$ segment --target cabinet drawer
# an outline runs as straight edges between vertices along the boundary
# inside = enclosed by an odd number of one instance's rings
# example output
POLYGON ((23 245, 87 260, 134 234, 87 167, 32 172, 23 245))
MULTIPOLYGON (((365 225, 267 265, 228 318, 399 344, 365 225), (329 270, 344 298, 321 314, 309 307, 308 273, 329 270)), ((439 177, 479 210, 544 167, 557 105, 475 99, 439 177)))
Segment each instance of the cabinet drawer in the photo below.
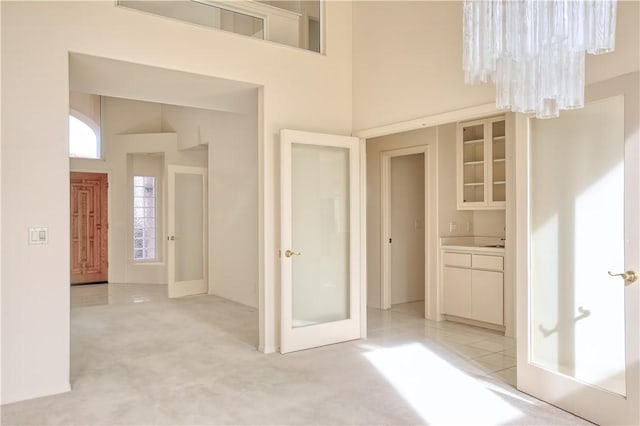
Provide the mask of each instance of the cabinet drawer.
POLYGON ((445 252, 443 255, 443 261, 444 265, 451 266, 471 267, 471 254, 445 252))
POLYGON ((472 267, 475 268, 497 270, 503 271, 503 256, 479 255, 474 254, 472 257, 472 267))

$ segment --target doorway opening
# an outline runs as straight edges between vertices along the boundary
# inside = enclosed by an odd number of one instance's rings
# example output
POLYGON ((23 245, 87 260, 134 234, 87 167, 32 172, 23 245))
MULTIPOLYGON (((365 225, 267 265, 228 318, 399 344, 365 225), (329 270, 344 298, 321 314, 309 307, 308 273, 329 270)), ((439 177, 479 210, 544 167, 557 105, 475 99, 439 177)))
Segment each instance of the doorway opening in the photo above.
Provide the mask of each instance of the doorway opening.
POLYGON ((426 260, 428 233, 424 222, 428 215, 427 202, 427 146, 423 146, 389 151, 382 153, 382 221, 383 225, 382 242, 383 253, 381 267, 382 286, 381 291, 383 309, 389 309, 394 305, 412 302, 424 302, 425 298, 427 282, 426 260))
MULTIPOLYGON (((122 341, 132 339, 142 324, 163 323, 159 334, 144 334, 145 345, 178 347, 186 329, 193 335, 191 340, 209 344, 208 338, 216 336, 216 344, 236 344, 255 349, 259 346, 258 289, 261 276, 259 260, 260 242, 260 203, 259 87, 251 84, 73 53, 69 57, 69 108, 89 116, 96 110, 100 121, 100 158, 70 157, 70 170, 74 172, 108 173, 109 177, 109 281, 107 285, 83 286, 87 293, 80 296, 74 287, 71 292, 71 383, 80 380, 86 366, 94 362, 93 348, 110 351, 101 341, 100 333, 90 332, 85 325, 100 323, 100 331, 117 334, 122 341), (195 296, 171 300, 168 289, 171 244, 182 244, 174 270, 178 282, 200 282, 195 296), (173 205, 181 215, 171 228, 170 205, 171 170, 198 170, 198 196, 191 192, 193 173, 176 173, 173 205), (196 229, 192 208, 186 209, 185 203, 198 204, 200 229, 196 229), (197 260, 193 255, 193 242, 198 239, 197 260), (196 269, 202 273, 196 277, 190 273, 196 269)), ((115 370, 129 362, 132 348, 124 345, 117 349, 122 355, 109 361, 115 370)))

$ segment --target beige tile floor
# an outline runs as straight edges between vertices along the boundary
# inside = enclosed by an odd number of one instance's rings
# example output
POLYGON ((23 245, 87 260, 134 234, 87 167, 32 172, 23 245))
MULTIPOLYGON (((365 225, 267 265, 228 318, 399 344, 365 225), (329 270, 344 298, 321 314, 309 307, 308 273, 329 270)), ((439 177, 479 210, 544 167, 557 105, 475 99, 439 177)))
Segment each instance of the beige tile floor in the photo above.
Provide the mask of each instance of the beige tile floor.
POLYGON ((421 319, 423 304, 419 302, 395 306, 389 311, 370 309, 368 313, 369 338, 285 355, 257 353, 257 311, 211 295, 167 300, 165 286, 112 285, 73 287, 71 322, 71 392, 2 406, 2 425, 62 424, 66 425, 201 424, 299 424, 453 424, 457 425, 480 424, 588 424, 584 421, 515 390, 515 341, 481 329, 446 322, 438 323, 421 319))

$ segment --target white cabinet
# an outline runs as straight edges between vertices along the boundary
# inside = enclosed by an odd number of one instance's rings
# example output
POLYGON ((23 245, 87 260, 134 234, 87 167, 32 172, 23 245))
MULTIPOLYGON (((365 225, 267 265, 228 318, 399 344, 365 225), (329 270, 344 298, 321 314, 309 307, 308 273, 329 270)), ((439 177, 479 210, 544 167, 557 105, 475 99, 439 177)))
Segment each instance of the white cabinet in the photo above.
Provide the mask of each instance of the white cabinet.
POLYGON ((442 251, 442 282, 443 296, 442 310, 443 314, 501 326, 504 322, 503 312, 504 306, 503 256, 456 252, 442 251))
POLYGON ((480 270, 471 270, 471 293, 470 297, 471 303, 471 313, 470 318, 479 321, 501 325, 503 324, 503 272, 488 271, 480 270))
POLYGON ((458 123, 457 128, 457 207, 461 210, 488 209, 504 209, 506 204, 506 121, 505 116, 458 123))

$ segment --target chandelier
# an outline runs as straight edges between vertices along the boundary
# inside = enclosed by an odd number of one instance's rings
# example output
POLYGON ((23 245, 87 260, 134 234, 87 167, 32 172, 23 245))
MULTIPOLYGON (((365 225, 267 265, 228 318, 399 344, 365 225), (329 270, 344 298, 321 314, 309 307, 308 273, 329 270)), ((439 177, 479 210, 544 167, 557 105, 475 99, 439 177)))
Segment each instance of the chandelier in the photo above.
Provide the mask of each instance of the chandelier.
POLYGON ((466 84, 485 83, 491 79, 496 84, 496 106, 501 109, 510 109, 514 112, 530 113, 535 112, 537 118, 557 118, 560 109, 573 109, 584 107, 585 65, 585 52, 596 55, 613 51, 615 46, 616 0, 463 0, 463 66, 466 84))

